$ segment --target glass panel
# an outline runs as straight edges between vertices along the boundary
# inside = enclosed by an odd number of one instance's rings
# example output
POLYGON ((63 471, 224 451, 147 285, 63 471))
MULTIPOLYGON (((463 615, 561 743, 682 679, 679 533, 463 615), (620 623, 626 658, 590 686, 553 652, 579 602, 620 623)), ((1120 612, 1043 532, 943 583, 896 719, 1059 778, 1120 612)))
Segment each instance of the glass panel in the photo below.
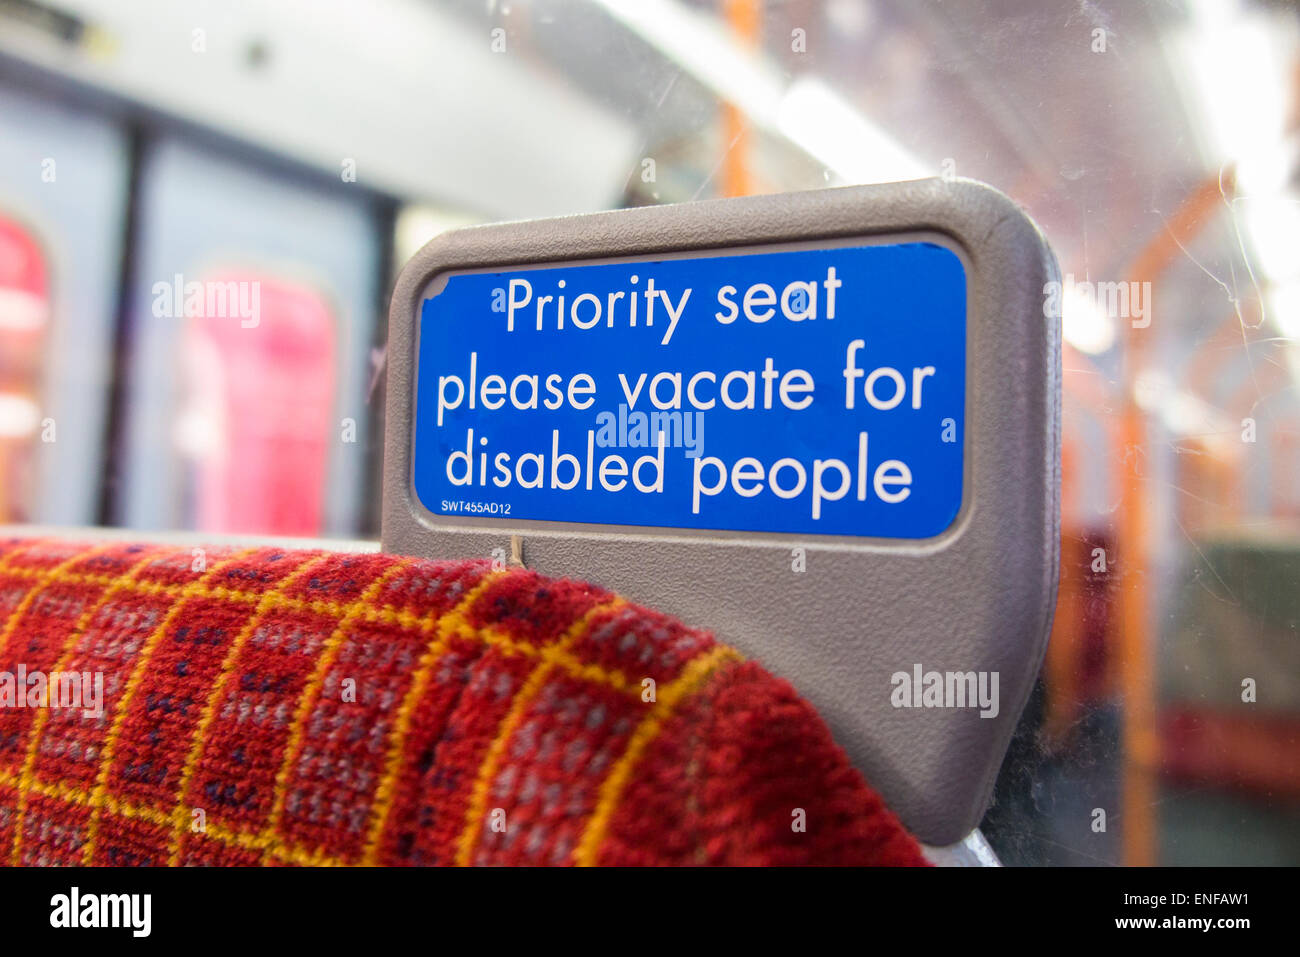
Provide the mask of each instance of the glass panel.
POLYGON ((126 137, 115 121, 19 90, 0 80, 0 523, 18 521, 51 524, 90 524, 98 520, 113 362, 113 327, 127 197, 128 157, 126 137))

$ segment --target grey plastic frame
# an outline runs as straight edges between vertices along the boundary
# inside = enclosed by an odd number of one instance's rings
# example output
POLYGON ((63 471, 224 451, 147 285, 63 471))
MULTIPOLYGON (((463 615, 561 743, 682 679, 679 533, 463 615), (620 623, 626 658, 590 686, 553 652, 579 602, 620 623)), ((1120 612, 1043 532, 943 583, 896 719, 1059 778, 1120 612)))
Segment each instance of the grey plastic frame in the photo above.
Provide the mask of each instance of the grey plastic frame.
POLYGON ((1060 322, 1044 313, 1045 284, 1060 278, 1054 258, 1036 226, 1004 194, 971 180, 933 180, 701 202, 460 229, 437 237, 418 252, 398 277, 390 308, 382 540, 384 551, 441 558, 484 557, 522 535, 526 564, 543 573, 589 580, 706 629, 789 680, 817 707, 855 764, 910 829, 932 846, 956 843, 977 826, 987 806, 1000 763, 1041 664, 1055 604, 1059 562, 1060 322), (964 502, 956 522, 935 539, 915 541, 654 529, 432 515, 417 501, 411 480, 417 336, 421 303, 449 273, 658 256, 772 251, 781 246, 912 239, 933 233, 961 255, 967 272, 967 388, 964 502), (977 709, 893 708, 891 674, 926 670, 999 673, 999 714, 981 719, 977 709), (805 547, 807 571, 792 572, 791 548, 805 547))

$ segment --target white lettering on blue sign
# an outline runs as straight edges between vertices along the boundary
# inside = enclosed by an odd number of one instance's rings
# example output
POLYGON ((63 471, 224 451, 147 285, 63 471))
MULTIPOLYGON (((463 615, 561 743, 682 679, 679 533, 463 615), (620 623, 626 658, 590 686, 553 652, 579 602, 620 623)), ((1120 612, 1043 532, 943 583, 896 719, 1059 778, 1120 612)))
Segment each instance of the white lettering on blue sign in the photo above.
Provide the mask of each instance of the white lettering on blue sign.
POLYGON ((963 497, 966 336, 966 273, 956 253, 933 242, 900 243, 450 274, 442 291, 422 303, 417 361, 413 480, 417 499, 433 515, 477 515, 609 525, 922 539, 942 533, 957 518, 963 497))

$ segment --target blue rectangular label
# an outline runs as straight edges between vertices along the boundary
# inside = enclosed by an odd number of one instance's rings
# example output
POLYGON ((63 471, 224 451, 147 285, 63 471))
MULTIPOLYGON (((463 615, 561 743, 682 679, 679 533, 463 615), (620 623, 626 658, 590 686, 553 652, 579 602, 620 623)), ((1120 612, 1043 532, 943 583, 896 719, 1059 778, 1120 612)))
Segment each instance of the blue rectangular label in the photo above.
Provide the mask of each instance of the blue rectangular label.
POLYGON ((450 274, 442 291, 421 304, 416 379, 413 480, 417 500, 433 514, 631 526, 922 539, 938 535, 951 525, 962 507, 966 344, 966 284, 963 263, 952 250, 931 242, 909 242, 450 274))

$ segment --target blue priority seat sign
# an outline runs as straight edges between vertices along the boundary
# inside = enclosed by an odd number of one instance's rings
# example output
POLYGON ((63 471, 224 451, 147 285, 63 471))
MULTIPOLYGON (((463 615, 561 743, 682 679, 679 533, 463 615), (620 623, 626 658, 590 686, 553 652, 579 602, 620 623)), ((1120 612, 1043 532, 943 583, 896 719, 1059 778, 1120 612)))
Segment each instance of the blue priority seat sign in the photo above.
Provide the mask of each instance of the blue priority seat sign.
POLYGON ((978 824, 1044 654, 1055 604, 1059 557, 1060 363, 1059 270, 1039 230, 1010 199, 980 183, 937 179, 625 210, 460 229, 434 238, 401 271, 390 307, 382 538, 385 551, 436 558, 479 557, 591 583, 700 627, 789 681, 814 704, 855 764, 913 832, 935 846, 959 841, 978 824))
POLYGON ((434 515, 485 515, 511 519, 748 532, 923 539, 939 535, 953 523, 963 502, 967 275, 958 252, 934 240, 872 243, 452 274, 420 307, 416 376, 413 484, 420 503, 434 515))

